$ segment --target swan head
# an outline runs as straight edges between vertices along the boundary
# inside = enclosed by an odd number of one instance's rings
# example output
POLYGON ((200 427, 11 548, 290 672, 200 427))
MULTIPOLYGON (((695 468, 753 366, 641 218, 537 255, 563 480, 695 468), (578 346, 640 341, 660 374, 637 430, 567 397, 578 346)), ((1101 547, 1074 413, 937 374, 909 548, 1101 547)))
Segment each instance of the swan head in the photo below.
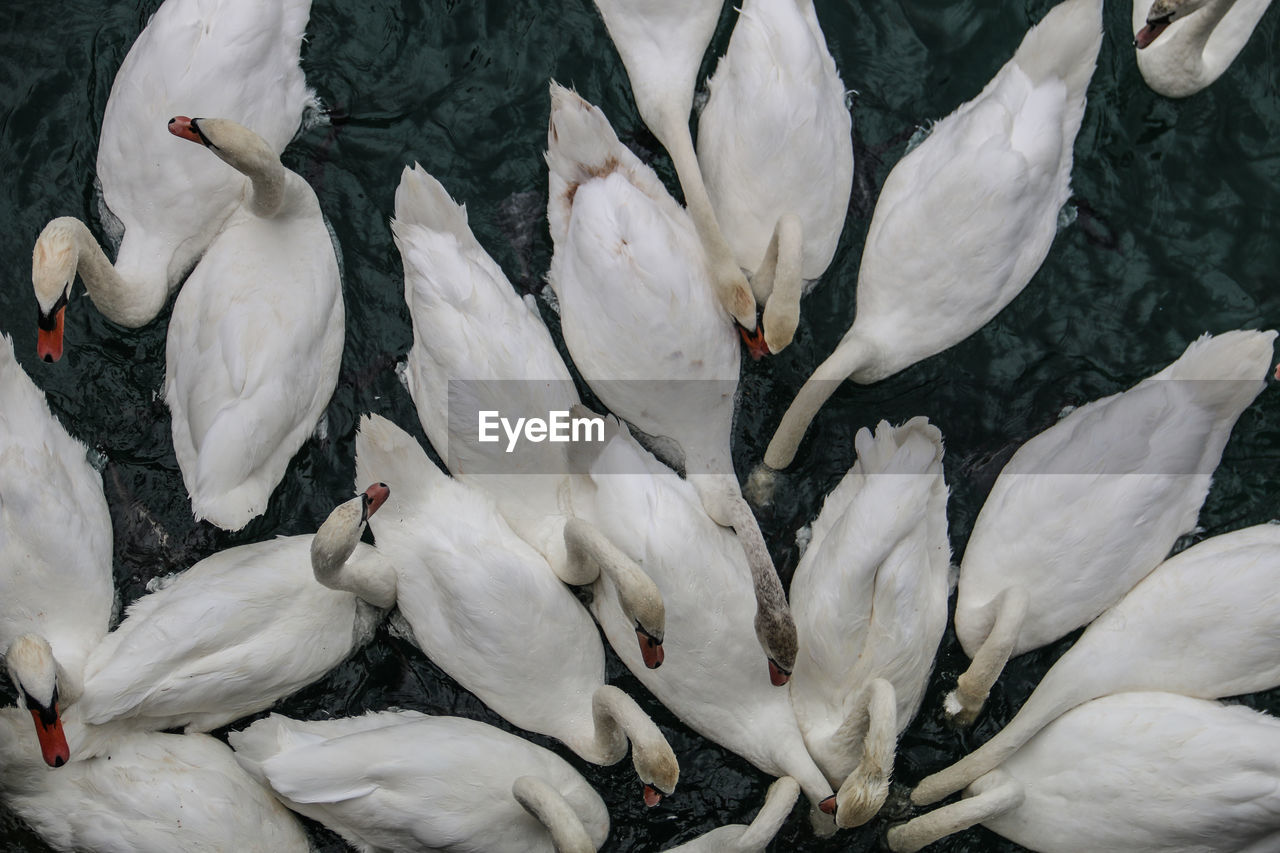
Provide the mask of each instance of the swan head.
POLYGON ((1155 0, 1148 13, 1145 26, 1135 34, 1134 44, 1137 49, 1144 49, 1156 40, 1173 22, 1186 16, 1204 6, 1208 0, 1155 0))
POLYGON ((767 657, 771 683, 775 686, 784 686, 789 680, 795 664, 798 643, 795 625, 789 609, 785 607, 778 608, 758 608, 755 619, 755 628, 758 640, 767 657))
POLYGON ((65 313, 77 271, 79 256, 79 246, 75 229, 79 222, 69 217, 60 217, 49 222, 36 240, 32 260, 32 280, 38 306, 38 329, 37 352, 39 358, 51 362, 56 361, 62 357, 65 313))
POLYGON ((261 136, 243 125, 229 119, 207 118, 191 118, 184 116, 175 116, 168 121, 168 131, 175 136, 202 145, 233 168, 246 174, 279 164, 278 156, 261 136))
POLYGON ((59 712, 58 679, 58 668, 47 640, 28 633, 13 640, 4 655, 10 678, 18 689, 20 706, 31 712, 44 760, 50 767, 60 767, 69 760, 70 755, 59 712))
POLYGON ((311 560, 317 574, 333 573, 346 562, 357 546, 370 517, 389 497, 389 488, 383 483, 375 483, 358 496, 339 505, 334 509, 313 537, 311 545, 311 560))

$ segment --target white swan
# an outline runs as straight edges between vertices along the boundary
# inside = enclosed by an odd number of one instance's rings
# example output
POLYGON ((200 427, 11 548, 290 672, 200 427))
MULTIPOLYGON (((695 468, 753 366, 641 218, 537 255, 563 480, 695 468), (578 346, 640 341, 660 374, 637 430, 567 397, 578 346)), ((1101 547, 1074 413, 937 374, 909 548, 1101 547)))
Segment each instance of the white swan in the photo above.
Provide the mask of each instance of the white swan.
POLYGON ((1210 538, 1165 561, 1094 622, 1048 672, 1012 720, 995 737, 957 763, 924 779, 911 795, 915 804, 926 805, 962 788, 1001 763, 1051 721, 1074 706, 1101 696, 1128 691, 1159 690, 1206 698, 1234 696, 1280 686, 1280 637, 1274 629, 1280 618, 1280 596, 1274 583, 1280 568, 1280 524, 1263 524, 1210 538))
POLYGON ((639 114, 672 158, 692 221, 710 267, 710 281, 720 305, 748 333, 756 331, 756 300, 721 230, 701 172, 688 125, 698 70, 719 19, 724 0, 596 0, 596 5, 626 69, 639 114))
MULTIPOLYGON (((447 477, 430 460, 414 438, 383 417, 364 415, 356 440, 356 480, 394 476, 401 484, 371 525, 381 554, 397 569, 397 608, 408 624, 413 641, 437 665, 503 717, 521 728, 558 738, 586 760, 607 766, 623 759, 630 740, 636 772, 646 786, 645 797, 651 805, 674 789, 680 769, 664 736, 630 696, 605 684, 604 650, 591 616, 553 573, 542 556, 510 530, 487 494, 447 477)), ((618 581, 630 577, 627 566, 603 569, 618 581)), ((565 534, 571 537, 578 527, 571 523, 565 534)))
POLYGON ((970 784, 965 799, 888 830, 889 847, 897 853, 912 853, 943 836, 979 823, 1038 853, 1075 853, 1082 850, 1123 851, 1127 853, 1213 853, 1218 850, 1260 853, 1280 848, 1280 790, 1273 782, 1280 774, 1280 720, 1251 709, 1166 693, 1128 693, 1100 698, 1079 706, 1050 724, 997 768, 970 784))
POLYGON ((750 825, 735 824, 719 827, 686 843, 666 849, 665 853, 763 853, 789 816, 800 793, 799 785, 793 778, 784 776, 774 781, 767 790, 765 802, 750 825))
POLYGON ((1133 0, 1132 17, 1137 64, 1148 85, 1160 95, 1176 98, 1192 95, 1214 82, 1230 65, 1249 39, 1272 0, 1133 0))
POLYGON ((0 798, 55 850, 106 853, 220 853, 230 850, 270 853, 306 853, 310 848, 300 823, 238 765, 230 749, 210 736, 128 731, 119 726, 87 727, 80 723, 74 709, 68 713, 66 731, 75 759, 53 773, 32 757, 36 748, 29 726, 14 709, 2 709, 0 719, 0 798))
POLYGON ((104 113, 97 160, 105 225, 119 245, 114 268, 85 224, 68 217, 53 220, 37 240, 33 256, 33 281, 40 312, 38 355, 54 361, 62 355, 65 309, 78 270, 95 305, 107 319, 126 327, 145 326, 160 312, 171 292, 200 257, 241 200, 245 178, 229 170, 211 170, 200 152, 175 145, 164 129, 169 118, 185 109, 234 119, 261 134, 275 152, 280 153, 298 129, 304 108, 315 100, 299 65, 301 42, 310 11, 311 0, 264 3, 254 0, 165 0, 131 48, 115 78, 104 113))
MULTIPOLYGON (((732 532, 716 524, 703 510, 695 490, 639 446, 621 423, 610 417, 605 444, 596 457, 581 463, 594 495, 587 518, 647 571, 661 591, 666 611, 666 660, 660 669, 648 669, 633 641, 634 628, 612 595, 597 596, 591 608, 619 658, 658 700, 695 731, 741 756, 768 774, 794 777, 811 803, 829 814, 836 810, 831 786, 808 753, 786 690, 776 690, 751 661, 757 660, 749 619, 755 603, 743 552, 732 532)), ((815 828, 824 833, 835 829, 828 817, 814 813, 815 828)), ((612 582, 604 575, 600 582, 607 588, 612 582)))
POLYGON ((946 702, 946 712, 966 724, 975 718, 1008 658, 1050 643, 1091 620, 1116 601, 1167 556, 1178 537, 1192 530, 1235 421, 1263 389, 1273 355, 1274 331, 1235 331, 1195 340, 1177 361, 1129 390, 1084 405, 1021 446, 1001 472, 973 526, 959 575, 955 625, 960 644, 973 661, 946 702))
POLYGON ((414 328, 414 342, 407 359, 405 378, 425 433, 456 478, 488 492, 513 530, 542 554, 556 575, 569 584, 593 584, 601 568, 627 573, 614 581, 625 592, 621 604, 635 623, 641 648, 652 667, 662 663, 663 622, 660 595, 640 569, 619 553, 617 560, 571 559, 566 547, 565 526, 575 515, 565 444, 512 441, 499 430, 495 442, 480 441, 478 425, 481 412, 515 418, 547 418, 553 412, 567 413, 580 403, 573 381, 536 309, 518 297, 503 273, 471 234, 464 206, 456 204, 435 178, 418 165, 404 169, 397 189, 392 232, 404 264, 406 302, 414 328))
POLYGON ((430 716, 411 711, 385 711, 354 718, 301 722, 274 714, 228 736, 244 769, 271 787, 287 806, 328 826, 359 850, 416 851, 447 853, 587 853, 599 849, 608 834, 609 818, 604 803, 582 776, 554 753, 481 722, 456 717, 430 716))
POLYGON ((202 144, 227 165, 205 161, 204 169, 244 172, 252 182, 244 205, 227 220, 175 302, 167 336, 165 398, 171 411, 174 447, 196 520, 205 518, 223 529, 237 530, 262 513, 294 454, 313 431, 336 387, 345 337, 343 296, 334 246, 313 190, 301 176, 284 168, 277 155, 263 138, 231 120, 174 118, 169 125, 173 135, 202 144))
POLYGON ((564 340, 584 379, 610 410, 642 431, 666 442, 698 491, 711 518, 736 530, 748 557, 758 601, 756 630, 776 685, 785 684, 795 662, 795 628, 780 581, 755 518, 741 494, 729 450, 741 354, 730 323, 716 307, 706 282, 696 237, 688 217, 647 167, 619 141, 603 114, 576 94, 553 83, 548 138, 549 195, 548 216, 554 248, 548 279, 559 299, 564 340))
POLYGON ((844 102, 845 90, 810 1, 745 0, 727 48, 708 83, 709 97, 699 117, 697 152, 710 201, 737 263, 748 274, 756 300, 764 308, 760 328, 748 341, 755 356, 778 352, 791 342, 798 321, 800 298, 831 264, 843 228, 852 185, 854 161, 850 114, 844 102))
POLYGON ((874 435, 865 427, 854 437, 858 460, 826 500, 791 583, 791 600, 801 644, 791 688, 792 705, 809 751, 833 785, 838 785, 836 820, 841 827, 859 826, 877 813, 887 797, 897 738, 919 710, 939 642, 946 628, 950 562, 946 515, 947 487, 942 476, 942 434, 922 416, 895 428, 881 421, 874 435))
POLYGON ((97 724, 128 717, 136 727, 208 731, 262 709, 324 675, 371 638, 384 612, 395 602, 395 572, 373 548, 359 541, 369 516, 385 501, 389 489, 380 483, 335 508, 316 534, 285 537, 231 548, 205 558, 158 590, 140 598, 129 607, 126 618, 89 654, 81 712, 85 721, 97 724))
POLYGON ((1102 0, 1064 0, 1028 31, 1017 51, 977 97, 934 125, 927 139, 901 159, 885 180, 869 229, 859 271, 855 320, 833 352, 810 376, 786 412, 747 488, 754 500, 767 501, 775 472, 789 466, 812 419, 846 377, 863 384, 878 381, 964 340, 993 317, 1025 287, 1046 256, 1056 233, 1058 212, 1068 198, 1073 149, 1102 36, 1102 0))
POLYGON ((111 521, 99 473, 87 462, 85 445, 71 436, 51 412, 44 396, 18 364, 8 335, 0 335, 0 589, 0 648, 20 706, 31 713, 45 761, 53 767, 66 762, 71 755, 59 719, 59 710, 76 702, 82 691, 83 668, 88 654, 107 632, 114 604, 111 521))

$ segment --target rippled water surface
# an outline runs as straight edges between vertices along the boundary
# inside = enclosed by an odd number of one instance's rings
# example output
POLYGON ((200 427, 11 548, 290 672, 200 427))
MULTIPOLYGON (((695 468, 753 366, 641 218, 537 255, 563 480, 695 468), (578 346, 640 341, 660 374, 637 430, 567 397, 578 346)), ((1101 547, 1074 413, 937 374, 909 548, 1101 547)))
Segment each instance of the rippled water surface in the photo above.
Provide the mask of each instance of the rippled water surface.
MULTIPOLYGON (((80 295, 68 316, 68 355, 55 365, 37 363, 29 259, 34 238, 53 215, 78 215, 101 233, 92 191, 98 131, 111 79, 157 2, 11 1, 0 5, 0 256, 7 274, 0 291, 0 329, 14 336, 17 354, 71 432, 107 456, 103 477, 116 528, 115 573, 125 602, 142 594, 146 582, 230 545, 312 530, 334 504, 352 492, 354 427, 361 412, 381 412, 422 437, 412 403, 393 370, 412 342, 399 261, 387 226, 400 169, 417 159, 467 206, 476 235, 520 289, 539 289, 552 251, 545 224, 547 80, 555 77, 601 107, 626 141, 676 190, 674 171, 634 111, 625 74, 590 0, 511 2, 452 0, 315 0, 303 58, 307 77, 334 117, 303 132, 285 153, 286 164, 310 180, 342 243, 348 343, 324 441, 313 438, 295 458, 267 513, 233 536, 192 520, 171 445, 169 413, 160 399, 167 314, 139 332, 116 328, 80 295)), ((785 580, 798 559, 793 537, 853 461, 852 438, 859 427, 927 414, 945 436, 951 544, 957 561, 990 484, 1013 450, 1071 406, 1124 389, 1172 361, 1200 333, 1280 324, 1275 234, 1280 203, 1280 104, 1275 60, 1279 12, 1272 8, 1230 70, 1210 89, 1182 102, 1163 99, 1147 89, 1134 64, 1127 2, 1106 8, 1106 35, 1076 148, 1074 222, 1060 232, 1044 265, 1021 296, 980 332, 956 347, 875 386, 844 386, 822 411, 762 523, 785 580)), ((879 187, 915 129, 977 94, 1051 4, 1048 0, 877 2, 816 0, 817 11, 851 97, 857 162, 854 193, 841 246, 822 284, 807 299, 795 344, 778 358, 745 367, 734 455, 741 475, 755 464, 791 396, 852 320, 859 254, 879 187)), ((611 656, 614 680, 637 694, 665 730, 683 765, 680 788, 656 810, 645 810, 628 761, 613 768, 590 767, 558 748, 600 790, 613 816, 608 851, 652 850, 755 815, 769 780, 744 761, 693 734, 657 704, 611 656)), ((315 717, 399 706, 502 722, 386 630, 345 666, 279 706, 288 714, 315 717)), ((903 738, 895 778, 906 786, 983 742, 1003 725, 1071 639, 1012 661, 976 729, 956 734, 938 723, 942 693, 968 662, 949 631, 922 712, 903 738)), ((1270 389, 1242 415, 1201 516, 1200 538, 1274 518, 1280 470, 1280 401, 1270 389)), ((882 845, 883 819, 824 843, 813 838, 799 806, 771 850, 872 850, 882 845)), ((975 851, 1020 849, 979 828, 939 843, 935 850, 975 851)), ((0 850, 45 849, 9 814, 0 812, 0 850)), ((726 6, 709 58, 725 48, 735 13, 726 6)), ((322 850, 342 849, 336 837, 312 827, 322 850)), ((1246 700, 1275 712, 1280 693, 1246 700)))

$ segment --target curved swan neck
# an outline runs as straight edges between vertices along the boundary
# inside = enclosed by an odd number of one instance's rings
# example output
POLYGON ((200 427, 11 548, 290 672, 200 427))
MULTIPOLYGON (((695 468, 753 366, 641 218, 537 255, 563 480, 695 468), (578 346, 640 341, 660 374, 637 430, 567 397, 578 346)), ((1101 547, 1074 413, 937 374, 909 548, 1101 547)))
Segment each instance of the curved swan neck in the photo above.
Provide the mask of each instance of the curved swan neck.
POLYGON ((565 523, 564 536, 567 557, 562 580, 572 585, 588 585, 596 581, 601 573, 607 575, 618 591, 619 605, 625 616, 659 643, 664 638, 665 610, 661 594, 653 580, 627 555, 593 525, 581 519, 571 518, 565 523))
POLYGON ((781 470, 790 465, 807 429, 819 410, 845 379, 858 370, 871 364, 873 357, 873 348, 862 339, 846 337, 828 358, 818 366, 799 391, 784 415, 765 453, 764 462, 770 469, 781 470))
POLYGON ((37 240, 33 253, 33 278, 39 298, 42 291, 40 276, 53 275, 60 279, 56 284, 45 285, 44 290, 56 290, 53 299, 79 274, 91 299, 102 314, 114 323, 132 328, 147 324, 161 309, 168 292, 166 282, 129 282, 120 276, 87 226, 79 219, 72 217, 59 217, 49 222, 37 240), (59 273, 45 273, 50 269, 58 269, 59 273))
POLYGON ((358 549, 366 521, 361 496, 338 506, 313 537, 311 548, 311 558, 314 575, 319 583, 332 589, 349 592, 378 608, 388 609, 396 603, 396 574, 394 568, 374 547, 358 549))
POLYGON ((974 782, 975 795, 916 818, 903 825, 888 830, 888 846, 896 853, 914 853, 937 840, 1018 808, 1025 799, 1024 786, 1004 770, 996 770, 974 782))
POLYGON ((523 776, 516 779, 512 786, 512 795, 521 806, 543 824, 551 836, 553 845, 558 853, 594 853, 595 847, 580 819, 558 790, 539 777, 523 776))
POLYGON ((611 765, 621 760, 625 755, 630 741, 635 770, 641 781, 668 794, 673 791, 679 775, 678 763, 666 739, 653 721, 627 693, 609 685, 602 685, 592 696, 592 714, 595 731, 593 745, 597 758, 596 763, 611 765))
POLYGON ((245 204, 251 212, 260 217, 271 217, 279 211, 284 201, 288 174, 276 153, 262 136, 232 120, 212 118, 186 120, 178 118, 171 121, 171 129, 178 123, 175 134, 201 143, 227 164, 248 177, 251 183, 250 197, 245 204), (184 133, 183 120, 190 129, 184 133))
POLYGON ((746 830, 738 840, 734 849, 744 851, 763 850, 775 836, 789 817, 800 792, 800 787, 797 781, 789 776, 783 776, 772 783, 766 794, 765 802, 746 830))
MULTIPOLYGON (((803 235, 801 220, 793 213, 786 213, 778 220, 760 272, 768 277, 760 283, 756 293, 758 298, 765 299, 759 291, 767 287, 768 292, 763 315, 765 341, 771 353, 776 354, 790 344, 798 324, 800 312, 799 304, 803 293, 802 260, 803 235)), ((758 286, 753 279, 753 287, 758 286)))

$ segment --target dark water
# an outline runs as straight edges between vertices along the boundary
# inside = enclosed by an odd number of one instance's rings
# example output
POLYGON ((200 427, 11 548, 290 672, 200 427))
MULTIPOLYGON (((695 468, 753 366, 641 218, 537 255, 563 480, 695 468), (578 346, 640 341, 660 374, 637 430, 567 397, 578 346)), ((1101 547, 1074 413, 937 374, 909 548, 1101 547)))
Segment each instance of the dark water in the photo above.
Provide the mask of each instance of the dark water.
MULTIPOLYGON (((294 460, 267 513, 234 536, 192 521, 171 446, 168 411, 159 400, 167 313, 141 332, 115 328, 81 296, 68 317, 69 354, 55 365, 37 363, 29 261, 33 239, 50 217, 72 213, 98 227, 92 189, 98 130, 112 77, 157 2, 10 2, 0 7, 0 257, 7 273, 0 291, 0 329, 14 335, 17 353, 70 431, 107 456, 103 478, 116 529, 115 573, 125 602, 141 595, 145 582, 230 545, 311 530, 352 489, 354 424, 363 411, 381 412, 421 437, 414 408, 392 371, 412 342, 399 262, 387 225, 400 168, 418 159, 467 207, 477 236, 520 288, 538 288, 552 253, 544 219, 547 80, 554 76, 603 108, 621 134, 675 188, 674 172, 635 114, 625 74, 590 0, 487 2, 459 0, 315 0, 303 58, 308 80, 335 114, 334 122, 306 130, 285 153, 286 164, 310 179, 343 245, 348 323, 342 378, 328 412, 328 439, 310 441, 294 460)), ((1077 145, 1073 183, 1079 212, 1023 295, 970 340, 875 386, 843 388, 823 410, 763 524, 785 578, 796 564, 793 535, 853 461, 852 437, 859 427, 926 413, 946 437, 951 541, 957 561, 987 490, 1015 446, 1053 422, 1063 408, 1115 392, 1164 366, 1201 332, 1280 324, 1275 232, 1280 205, 1280 104, 1275 57, 1279 14, 1271 9, 1234 65, 1212 88, 1184 101, 1168 101, 1148 91, 1134 64, 1127 2, 1106 8, 1106 36, 1077 145)), ((877 191, 915 128, 973 96, 1011 55, 1026 28, 1052 6, 1050 0, 870 3, 817 0, 818 14, 853 101, 857 172, 845 237, 823 284, 807 298, 795 344, 780 357, 745 369, 736 450, 740 474, 751 469, 795 389, 836 342, 852 318, 858 258, 877 191)), ((681 787, 656 810, 645 810, 628 763, 602 770, 568 757, 602 793, 614 819, 606 851, 653 850, 755 814, 769 780, 743 761, 691 733, 648 696, 641 695, 682 760, 681 787)), ((400 706, 500 721, 411 649, 383 633, 349 663, 280 706, 286 713, 313 717, 400 706)), ((937 722, 942 694, 967 661, 948 633, 922 713, 903 738, 895 779, 909 785, 988 739, 1011 715, 1070 639, 1012 662, 975 730, 955 734, 937 722)), ((1201 516, 1202 537, 1273 519, 1280 472, 1280 401, 1270 389, 1240 418, 1201 516)), ((813 839, 799 807, 772 850, 872 850, 881 847, 884 820, 824 843, 813 839)), ((1019 849, 980 828, 938 844, 936 850, 974 851, 1019 849)), ((9 814, 0 812, 0 850, 44 850, 9 814)), ((712 53, 726 45, 734 12, 726 8, 712 53)), ((617 683, 639 695, 643 689, 611 658, 617 683)), ((1247 698, 1256 707, 1280 710, 1279 692, 1247 698)), ((341 849, 336 837, 315 829, 322 849, 341 849)))

